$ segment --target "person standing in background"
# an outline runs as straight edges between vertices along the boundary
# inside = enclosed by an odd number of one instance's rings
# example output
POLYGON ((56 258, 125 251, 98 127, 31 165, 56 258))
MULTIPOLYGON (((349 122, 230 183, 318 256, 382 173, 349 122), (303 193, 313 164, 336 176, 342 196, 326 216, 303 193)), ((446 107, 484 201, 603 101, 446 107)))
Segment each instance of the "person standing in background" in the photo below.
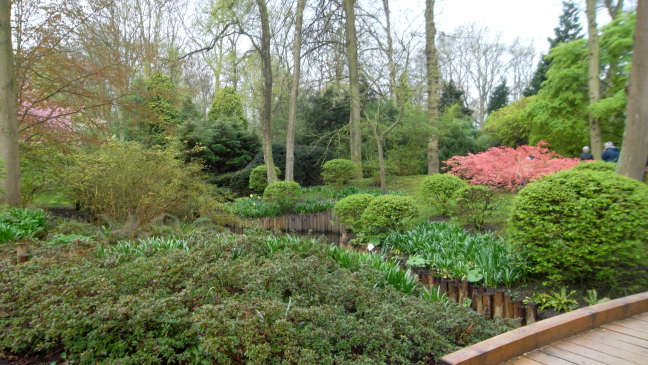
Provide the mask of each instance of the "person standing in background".
POLYGON ((581 161, 586 160, 594 160, 593 154, 589 153, 589 146, 584 146, 583 149, 583 153, 580 154, 579 157, 581 161))
POLYGON ((602 154, 602 160, 606 162, 617 162, 619 157, 620 151, 618 148, 616 148, 612 142, 606 142, 605 144, 605 148, 602 154))

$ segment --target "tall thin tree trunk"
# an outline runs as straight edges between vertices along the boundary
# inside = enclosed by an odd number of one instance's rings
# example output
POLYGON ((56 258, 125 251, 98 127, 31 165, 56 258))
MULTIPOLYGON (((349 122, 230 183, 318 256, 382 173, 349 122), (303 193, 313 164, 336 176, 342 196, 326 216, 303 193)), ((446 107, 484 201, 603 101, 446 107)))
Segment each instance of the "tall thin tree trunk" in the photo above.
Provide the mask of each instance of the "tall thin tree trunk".
POLYGON ((1 196, 0 202, 12 206, 21 206, 20 164, 18 138, 17 105, 14 77, 13 51, 11 37, 11 0, 0 0, 0 158, 4 161, 5 177, 0 176, 1 186, 4 192, 1 196))
POLYGON ((386 20, 387 46, 387 54, 389 66, 389 73, 390 93, 395 105, 398 106, 398 98, 396 82, 396 69, 395 64, 393 58, 393 41, 391 33, 390 11, 389 6, 389 0, 383 0, 383 6, 385 14, 386 20))
POLYGON ((428 141, 427 151, 428 165, 428 174, 434 174, 439 173, 439 160, 438 131, 439 115, 438 106, 439 102, 438 87, 439 79, 438 56, 435 44, 436 29, 434 19, 434 8, 435 0, 426 0, 425 18, 426 28, 426 46, 425 50, 427 74, 428 120, 431 127, 431 132, 428 141))
POLYGON ((262 137, 264 161, 266 167, 268 184, 278 181, 278 177, 276 172, 272 154, 272 146, 270 122, 271 121, 272 85, 273 81, 270 48, 270 37, 269 20, 267 6, 264 0, 257 0, 260 14, 262 33, 261 44, 260 49, 263 79, 262 102, 262 108, 260 117, 262 126, 262 137))
POLYGON ((344 0, 344 8, 346 19, 346 35, 347 55, 349 72, 350 94, 350 148, 351 160, 357 167, 355 178, 362 178, 362 168, 361 145, 362 141, 360 120, 361 106, 360 102, 359 83, 358 61, 357 48, 357 36, 355 24, 355 15, 354 10, 355 0, 344 0))
POLYGON ((640 0, 636 9, 637 17, 634 37, 635 45, 632 61, 628 95, 627 116, 624 132, 622 149, 617 168, 617 173, 624 175, 637 180, 643 181, 648 161, 648 102, 648 47, 648 5, 646 1, 640 0))
POLYGON ((291 86, 291 91, 289 109, 286 143, 286 154, 285 181, 294 181, 294 153, 295 131, 297 108, 297 101, 298 97, 300 80, 301 53, 303 13, 306 4, 306 0, 299 0, 297 5, 296 14, 295 30, 293 46, 293 74, 291 86))
MULTIPOLYGON (((588 27, 588 45, 589 55, 588 59, 589 81, 589 99, 590 105, 598 102, 600 98, 600 82, 599 78, 600 56, 600 49, 598 39, 596 16, 596 0, 586 0, 588 27)), ((602 141, 602 134, 599 120, 590 112, 589 117, 590 143, 593 156, 597 160, 601 160, 603 142, 602 141)))

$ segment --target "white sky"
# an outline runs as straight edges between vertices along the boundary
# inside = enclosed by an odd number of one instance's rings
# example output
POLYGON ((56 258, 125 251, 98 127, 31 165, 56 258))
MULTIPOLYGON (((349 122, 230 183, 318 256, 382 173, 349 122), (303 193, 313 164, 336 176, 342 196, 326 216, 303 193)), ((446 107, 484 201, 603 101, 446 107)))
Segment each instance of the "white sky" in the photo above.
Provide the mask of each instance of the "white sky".
MULTIPOLYGON (((522 40, 533 40, 538 49, 544 51, 548 46, 547 38, 555 36, 553 30, 559 23, 559 17, 562 12, 562 0, 437 0, 435 7, 435 15, 438 31, 451 32, 457 27, 464 24, 473 22, 482 26, 487 26, 493 35, 501 31, 503 41, 510 44, 517 36, 522 40)), ((582 21, 585 14, 581 15, 582 21)))

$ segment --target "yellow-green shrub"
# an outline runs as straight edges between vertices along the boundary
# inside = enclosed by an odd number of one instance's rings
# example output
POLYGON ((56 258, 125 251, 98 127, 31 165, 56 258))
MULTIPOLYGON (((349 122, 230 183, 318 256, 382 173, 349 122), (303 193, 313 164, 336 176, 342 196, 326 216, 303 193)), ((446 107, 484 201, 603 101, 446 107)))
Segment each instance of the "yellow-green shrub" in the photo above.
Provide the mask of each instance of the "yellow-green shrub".
POLYGON ((333 210, 333 214, 337 221, 347 226, 355 231, 358 227, 359 222, 362 214, 371 201, 375 199, 374 195, 366 194, 354 194, 342 199, 336 203, 333 210))
MULTIPOLYGON (((259 165, 253 169, 250 173, 249 182, 249 188, 257 192, 263 192, 266 187, 268 186, 266 165, 259 165)), ((275 166, 275 170, 278 176, 280 173, 280 169, 275 166)))
POLYGON ((202 180, 201 166, 194 164, 186 164, 176 158, 179 154, 179 149, 173 143, 165 148, 159 147, 147 148, 136 142, 109 141, 93 152, 76 154, 71 157, 71 166, 63 173, 62 181, 69 199, 82 204, 95 219, 102 215, 114 220, 124 220, 131 217, 141 221, 147 221, 164 213, 171 214, 181 218, 192 218, 198 215, 207 215, 219 209, 219 204, 210 194, 211 187, 202 180))
POLYGON ((324 180, 327 184, 334 184, 338 186, 342 186, 353 178, 357 170, 356 165, 352 161, 344 159, 335 159, 327 161, 323 166, 322 176, 324 180))
POLYGON ((447 214, 451 208, 450 203, 453 196, 456 192, 467 185, 463 180, 456 176, 451 174, 435 174, 426 177, 421 186, 420 192, 422 197, 424 198, 442 214, 447 214))

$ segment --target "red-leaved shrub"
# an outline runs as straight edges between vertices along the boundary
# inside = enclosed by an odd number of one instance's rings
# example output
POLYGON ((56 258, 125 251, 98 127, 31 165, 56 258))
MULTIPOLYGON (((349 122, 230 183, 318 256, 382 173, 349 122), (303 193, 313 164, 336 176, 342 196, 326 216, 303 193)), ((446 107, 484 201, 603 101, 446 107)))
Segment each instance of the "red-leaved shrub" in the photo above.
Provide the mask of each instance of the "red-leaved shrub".
POLYGON ((523 145, 516 148, 506 147, 494 147, 485 152, 463 156, 455 156, 445 161, 450 173, 469 181, 475 185, 482 185, 513 190, 517 190, 534 179, 558 171, 569 169, 579 163, 579 158, 565 158, 547 148, 548 144, 541 140, 536 146, 523 145))

